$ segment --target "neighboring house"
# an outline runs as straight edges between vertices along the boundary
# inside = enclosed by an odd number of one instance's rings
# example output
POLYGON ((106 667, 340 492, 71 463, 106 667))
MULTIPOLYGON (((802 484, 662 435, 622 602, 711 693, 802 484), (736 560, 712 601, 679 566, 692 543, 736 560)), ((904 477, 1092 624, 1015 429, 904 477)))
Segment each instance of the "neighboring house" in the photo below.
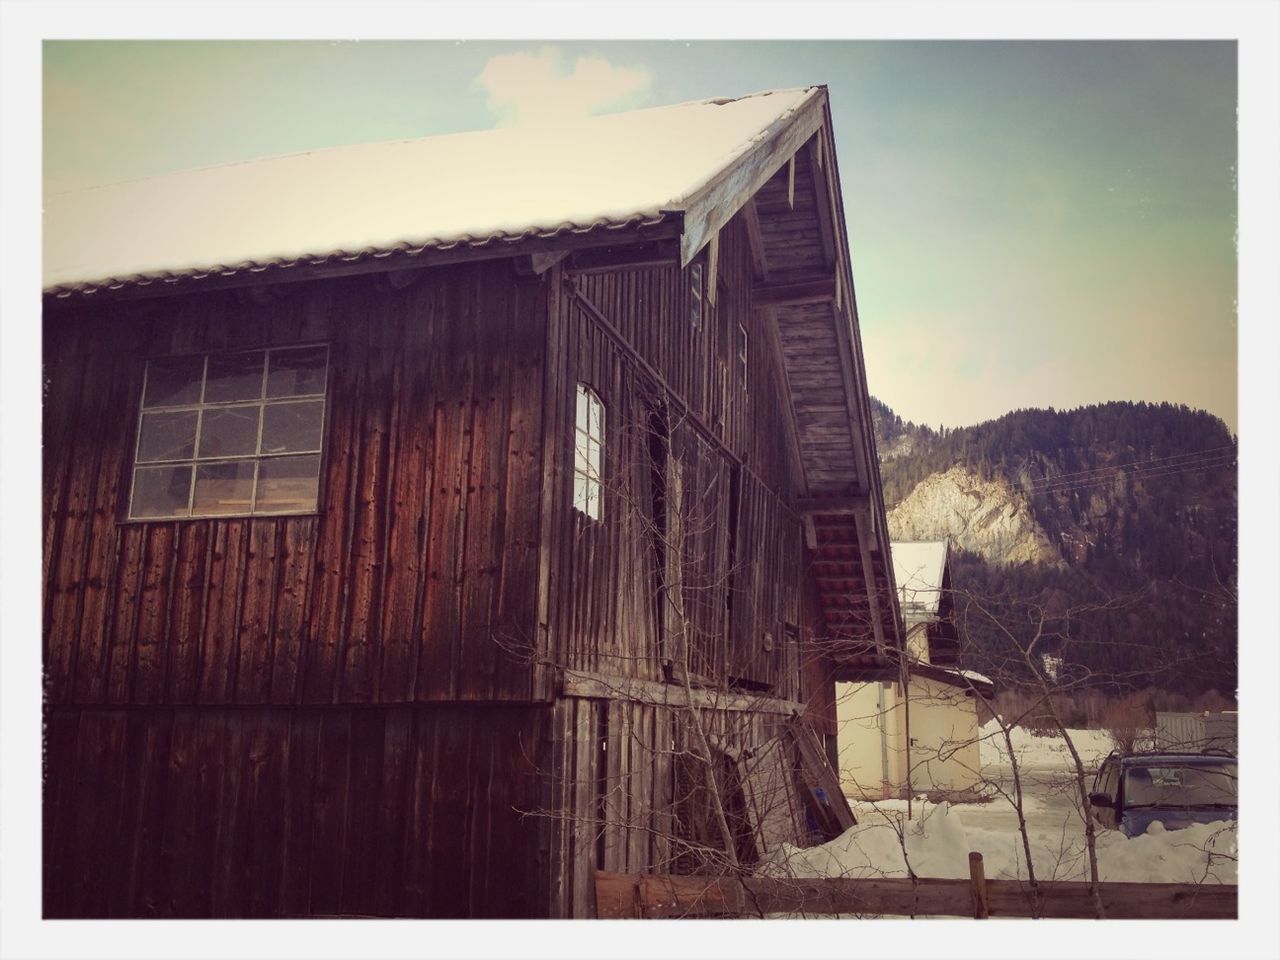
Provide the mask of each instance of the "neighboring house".
POLYGON ((987 678, 959 667, 959 644, 954 620, 948 541, 896 542, 891 545, 895 580, 906 625, 907 656, 901 673, 870 671, 867 683, 840 683, 837 687, 840 774, 847 794, 874 800, 902 796, 907 790, 961 792, 974 788, 981 777, 976 696, 991 697, 994 688, 987 678))
MULTIPOLYGON (((902 645, 825 87, 609 115, 561 127, 517 128, 343 148, 179 173, 47 198, 45 256, 44 564, 47 745, 44 812, 44 913, 50 917, 280 917, 284 916, 589 917, 596 870, 675 872, 703 868, 698 849, 716 845, 706 802, 706 757, 758 804, 762 782, 741 764, 789 755, 771 746, 798 722, 835 748, 834 680, 891 664, 902 645)), ((743 853, 806 837, 803 810, 781 817, 749 815, 743 853)))

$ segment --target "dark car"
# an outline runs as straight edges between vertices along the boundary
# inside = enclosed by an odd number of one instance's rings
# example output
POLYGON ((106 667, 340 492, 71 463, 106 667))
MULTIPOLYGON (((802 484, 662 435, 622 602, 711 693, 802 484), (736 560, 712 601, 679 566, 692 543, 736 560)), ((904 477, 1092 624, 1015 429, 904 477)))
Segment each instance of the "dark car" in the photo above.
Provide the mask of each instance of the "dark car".
POLYGON ((1173 830, 1197 824, 1237 819, 1237 758, 1222 752, 1189 753, 1155 753, 1113 754, 1105 760, 1097 775, 1089 798, 1091 815, 1102 827, 1119 830, 1129 837, 1143 835, 1152 823, 1160 821, 1166 829, 1173 830))

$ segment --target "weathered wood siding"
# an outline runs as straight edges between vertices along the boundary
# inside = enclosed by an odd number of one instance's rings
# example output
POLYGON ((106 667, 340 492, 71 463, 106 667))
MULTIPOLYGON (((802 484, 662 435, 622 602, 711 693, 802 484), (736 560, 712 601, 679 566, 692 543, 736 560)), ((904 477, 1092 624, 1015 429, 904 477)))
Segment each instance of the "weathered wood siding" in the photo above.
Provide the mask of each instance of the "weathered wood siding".
MULTIPOLYGON (((548 877, 552 917, 574 918, 595 917, 594 882, 596 870, 667 873, 696 871, 710 853, 710 866, 722 868, 724 860, 712 852, 720 841, 708 827, 705 789, 698 785, 706 770, 693 739, 687 710, 626 700, 567 698, 555 703, 550 719, 552 803, 551 863, 557 866, 548 877)), ((786 718, 762 712, 709 710, 700 715, 705 733, 721 748, 758 747, 782 733, 786 718)), ((738 810, 731 813, 733 829, 747 830, 738 810)))
POLYGON ((666 266, 563 273, 553 306, 552 341, 567 345, 559 389, 565 398, 551 415, 560 425, 559 469, 566 477, 572 472, 573 390, 582 381, 599 393, 607 410, 603 520, 595 521, 570 508, 566 492, 548 531, 556 568, 551 580, 569 587, 549 591, 548 629, 558 638, 558 662, 575 669, 661 679, 664 660, 683 666, 699 681, 734 685, 795 699, 803 693, 798 642, 817 610, 807 592, 801 519, 793 509, 801 467, 790 443, 784 376, 765 313, 751 306, 752 262, 746 226, 739 216, 720 235, 714 297, 696 322, 689 270, 666 266))
POLYGON ((547 809, 548 779, 544 776, 549 706, 447 704, 391 706, 264 707, 53 708, 48 714, 48 749, 63 761, 51 763, 44 787, 44 916, 51 918, 241 918, 342 915, 397 917, 540 917, 549 911, 547 819, 523 814, 547 809))
POLYGON ((85 704, 301 704, 520 699, 543 695, 535 670, 541 496, 546 286, 538 280, 518 280, 509 260, 429 270, 405 290, 366 277, 281 285, 257 293, 217 292, 51 310, 46 320, 44 640, 50 702, 85 704), (319 510, 312 516, 123 522, 146 357, 310 342, 330 344, 330 370, 319 510))

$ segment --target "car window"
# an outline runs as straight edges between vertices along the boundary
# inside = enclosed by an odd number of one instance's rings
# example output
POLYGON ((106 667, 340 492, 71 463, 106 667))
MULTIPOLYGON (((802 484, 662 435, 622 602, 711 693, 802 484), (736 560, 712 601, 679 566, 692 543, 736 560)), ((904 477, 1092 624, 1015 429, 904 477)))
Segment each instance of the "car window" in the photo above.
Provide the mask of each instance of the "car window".
POLYGON ((1161 764, 1130 766, 1124 773, 1125 806, 1161 805, 1190 807, 1194 806, 1233 805, 1237 802, 1237 765, 1232 763, 1210 765, 1176 764, 1161 764))
POLYGON ((1106 773, 1106 778, 1104 782, 1103 791, 1107 793, 1112 797, 1113 801, 1118 799, 1117 792, 1119 766, 1117 763, 1113 763, 1108 766, 1106 773))

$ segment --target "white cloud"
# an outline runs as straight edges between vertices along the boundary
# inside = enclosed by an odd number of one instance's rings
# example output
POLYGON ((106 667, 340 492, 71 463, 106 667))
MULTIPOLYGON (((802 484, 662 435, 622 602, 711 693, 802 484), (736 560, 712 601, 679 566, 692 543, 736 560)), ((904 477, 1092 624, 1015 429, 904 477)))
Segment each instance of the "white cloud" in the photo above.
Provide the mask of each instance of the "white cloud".
POLYGON ((618 66, 600 57, 581 57, 566 71, 563 56, 555 48, 545 48, 537 53, 503 54, 490 58, 474 82, 487 93, 487 104, 498 116, 502 125, 550 123, 581 118, 612 107, 637 105, 649 91, 650 75, 646 69, 618 66))

